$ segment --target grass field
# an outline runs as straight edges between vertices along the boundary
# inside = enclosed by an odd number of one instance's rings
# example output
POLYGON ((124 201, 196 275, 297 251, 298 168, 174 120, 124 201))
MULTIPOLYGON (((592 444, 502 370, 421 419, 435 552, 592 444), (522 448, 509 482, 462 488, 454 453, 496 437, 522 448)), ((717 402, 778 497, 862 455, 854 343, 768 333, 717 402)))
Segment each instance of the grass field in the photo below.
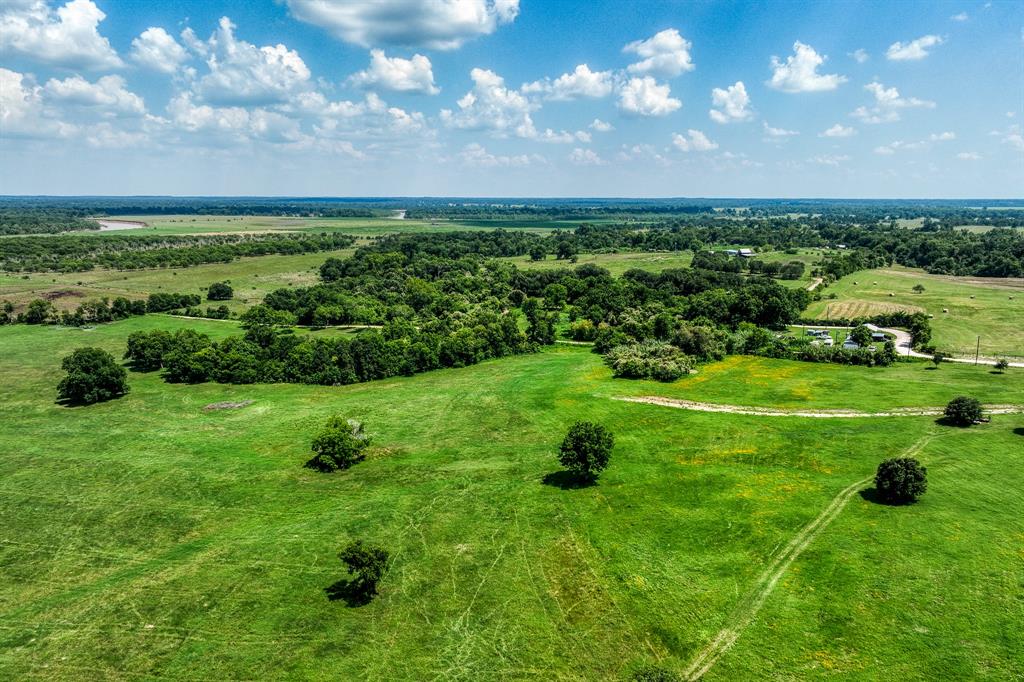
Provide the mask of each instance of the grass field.
MULTIPOLYGON (((607 269, 614 275, 618 276, 632 268, 658 272, 665 269, 689 267, 694 255, 689 250, 680 252, 630 252, 587 254, 578 254, 578 262, 574 265, 564 260, 557 260, 552 254, 542 261, 533 261, 527 256, 512 257, 501 259, 514 264, 518 267, 550 269, 569 267, 585 264, 594 264, 607 269)), ((784 286, 801 287, 807 286, 811 282, 810 271, 814 263, 820 260, 820 251, 812 249, 803 249, 796 255, 780 252, 758 253, 757 258, 766 262, 786 262, 797 260, 804 262, 806 266, 805 276, 798 280, 776 280, 784 286)), ((716 248, 731 248, 735 245, 724 245, 716 248)))
POLYGON ((980 368, 907 363, 885 370, 730 357, 672 385, 614 380, 595 354, 567 346, 461 369, 347 387, 170 385, 151 374, 130 374, 132 392, 116 402, 69 409, 53 403, 60 358, 78 345, 98 345, 119 354, 131 330, 188 325, 215 335, 231 334, 235 325, 149 316, 88 330, 19 326, 0 328, 0 566, 0 677, 7 679, 239 678, 296 677, 319 679, 623 679, 634 665, 647 660, 681 672, 722 627, 738 624, 736 607, 778 551, 843 489, 871 474, 879 461, 917 445, 930 475, 930 490, 915 507, 884 507, 858 495, 791 565, 750 624, 705 678, 1013 679, 1024 675, 1024 517, 1023 416, 1003 416, 967 431, 940 426, 927 417, 862 420, 771 418, 689 412, 610 400, 612 396, 658 394, 732 403, 875 409, 893 404, 933 406, 962 391, 988 402, 1024 403, 1020 371, 995 376, 980 368), (566 426, 580 417, 604 422, 617 434, 611 465, 597 486, 569 490, 541 482, 558 468, 554 455, 566 426), (363 420, 375 439, 369 459, 347 472, 326 476, 303 469, 311 430, 334 412, 363 420), (385 545, 393 556, 378 599, 358 609, 327 600, 323 589, 344 576, 336 551, 357 536, 385 545), (225 400, 254 400, 241 410, 204 411, 204 405, 225 400))
POLYGON ((961 278, 926 274, 919 270, 895 267, 855 273, 843 278, 821 292, 825 295, 836 293, 836 300, 825 299, 810 304, 804 315, 813 318, 837 318, 855 315, 872 315, 897 309, 920 310, 932 315, 933 341, 939 350, 955 354, 973 356, 979 335, 981 354, 989 356, 1024 356, 1024 279, 961 278), (918 295, 911 288, 920 283, 926 290, 918 295))
POLYGON ((687 268, 692 260, 692 252, 683 252, 608 253, 594 254, 579 254, 577 263, 573 264, 566 260, 557 260, 552 254, 542 261, 532 261, 527 255, 500 259, 524 269, 547 269, 572 268, 586 264, 593 264, 607 269, 614 275, 618 276, 630 269, 638 269, 656 271, 673 268, 687 268))
POLYGON ((344 258, 355 250, 347 250, 297 255, 275 255, 241 259, 225 264, 209 264, 183 268, 168 268, 125 271, 96 270, 82 273, 36 273, 27 275, 0 273, 0 300, 11 300, 19 310, 35 298, 48 298, 59 309, 74 309, 85 299, 122 296, 130 298, 145 298, 148 294, 161 291, 200 294, 205 298, 204 289, 214 282, 230 281, 236 297, 231 301, 203 303, 203 306, 225 303, 235 311, 260 302, 267 293, 281 287, 310 285, 319 282, 319 267, 329 257, 344 258))

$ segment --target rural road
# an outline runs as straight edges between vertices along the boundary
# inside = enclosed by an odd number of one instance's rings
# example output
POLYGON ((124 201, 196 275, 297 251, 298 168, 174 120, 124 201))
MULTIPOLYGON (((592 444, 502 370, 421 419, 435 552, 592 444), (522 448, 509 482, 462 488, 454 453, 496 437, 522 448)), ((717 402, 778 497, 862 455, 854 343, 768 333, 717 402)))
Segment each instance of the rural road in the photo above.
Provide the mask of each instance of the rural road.
MULTIPOLYGON (((911 335, 906 331, 894 328, 882 328, 872 324, 864 324, 871 330, 891 334, 896 337, 895 344, 898 354, 906 356, 931 360, 933 355, 916 351, 912 349, 911 335)), ((975 364, 975 358, 960 358, 949 356, 944 356, 944 361, 971 364, 994 366, 997 362, 991 359, 979 358, 975 364)), ((820 329, 851 329, 848 327, 812 325, 790 325, 794 327, 820 329)), ((1010 362, 1008 366, 1024 368, 1024 362, 1010 362)))
POLYGON ((815 277, 813 281, 807 288, 808 291, 812 291, 822 284, 823 280, 821 277, 815 277))

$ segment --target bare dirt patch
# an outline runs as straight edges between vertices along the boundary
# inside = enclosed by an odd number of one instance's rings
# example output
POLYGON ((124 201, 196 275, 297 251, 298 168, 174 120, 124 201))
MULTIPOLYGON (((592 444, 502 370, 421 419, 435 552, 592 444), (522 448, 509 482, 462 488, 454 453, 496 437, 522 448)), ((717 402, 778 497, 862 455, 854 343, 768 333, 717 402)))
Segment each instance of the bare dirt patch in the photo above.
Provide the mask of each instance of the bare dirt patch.
POLYGON ((219 402, 209 404, 204 407, 204 411, 213 411, 220 410, 239 409, 245 407, 253 403, 253 400, 245 400, 243 401, 233 402, 229 401, 219 402))
POLYGON ((57 289, 59 290, 48 291, 41 294, 42 298, 51 302, 59 299, 71 297, 78 298, 84 298, 87 294, 84 292, 72 289, 57 289))
MULTIPOLYGON (((707 403, 654 396, 639 396, 637 397, 615 397, 614 400, 641 403, 694 411, 777 417, 838 418, 862 418, 918 416, 941 416, 945 409, 940 407, 904 408, 894 408, 885 412, 861 412, 844 409, 826 409, 813 411, 805 410, 789 410, 770 408, 707 403)), ((991 414, 1012 414, 1024 412, 1024 406, 1006 405, 985 405, 984 411, 991 414)))

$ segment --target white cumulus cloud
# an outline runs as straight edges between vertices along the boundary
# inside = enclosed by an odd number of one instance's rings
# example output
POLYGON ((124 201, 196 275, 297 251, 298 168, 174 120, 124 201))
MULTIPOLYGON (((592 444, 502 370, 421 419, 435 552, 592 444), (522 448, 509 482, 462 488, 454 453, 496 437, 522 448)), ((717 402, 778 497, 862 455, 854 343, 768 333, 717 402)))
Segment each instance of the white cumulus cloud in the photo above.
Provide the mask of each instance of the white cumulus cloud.
POLYGON ((72 0, 55 11, 41 0, 26 2, 15 2, 8 0, 0 11, 0 51, 21 54, 37 62, 88 69, 105 69, 122 67, 123 63, 107 39, 99 33, 98 26, 107 16, 90 0, 72 0))
POLYGON ((624 113, 641 116, 665 116, 681 108, 683 102, 670 96, 670 89, 668 85, 658 84, 654 78, 650 76, 635 77, 628 80, 620 88, 618 106, 624 113))
POLYGON ((857 133, 853 127, 847 127, 837 123, 819 134, 819 137, 843 138, 852 136, 857 133))
POLYGON ((657 75, 665 77, 674 77, 694 69, 690 53, 693 44, 681 36, 677 29, 666 29, 645 40, 640 40, 629 43, 623 48, 623 52, 635 54, 642 60, 631 64, 627 68, 628 73, 643 75, 657 75))
POLYGON ((92 107, 105 112, 130 115, 144 115, 146 110, 143 99, 136 94, 127 90, 125 80, 119 75, 110 75, 101 77, 94 83, 76 75, 63 80, 51 79, 45 85, 44 92, 48 100, 79 106, 92 107))
POLYGON ((566 101, 582 98, 601 98, 610 95, 614 85, 612 73, 608 71, 592 71, 587 64, 579 64, 572 73, 566 73, 553 80, 545 79, 523 85, 521 89, 524 93, 532 94, 536 93, 542 94, 549 99, 566 101))
POLYGON ((799 135, 798 131, 784 129, 770 126, 766 121, 763 125, 765 134, 773 138, 784 138, 799 135))
POLYGON ((719 146, 717 143, 712 141, 701 131, 693 129, 688 129, 687 132, 688 137, 681 134, 675 133, 672 136, 672 142, 675 147, 681 151, 686 152, 694 151, 699 152, 716 150, 719 146))
POLYGON ((440 92, 434 82, 431 60, 424 55, 416 54, 410 59, 395 57, 387 57, 382 49, 373 49, 371 53, 371 62, 368 68, 353 75, 350 82, 360 87, 374 87, 397 92, 416 93, 434 95, 440 92))
POLYGON ((131 56, 134 61, 148 68, 165 73, 174 73, 182 63, 188 60, 188 53, 165 29, 158 27, 149 27, 133 40, 131 56))
POLYGON ((972 161, 979 160, 983 157, 976 152, 969 151, 967 152, 961 152, 956 154, 956 158, 960 160, 972 161))
POLYGON ((750 99, 742 81, 738 81, 725 89, 715 87, 712 91, 712 98, 713 108, 708 112, 711 119, 718 123, 723 124, 750 120, 753 116, 753 112, 750 108, 750 99))
POLYGON ((458 108, 454 110, 442 109, 440 116, 443 123, 451 128, 489 130, 500 136, 510 134, 524 138, 535 137, 537 133, 530 112, 536 108, 522 93, 505 87, 504 79, 492 71, 475 67, 470 74, 474 84, 473 89, 457 101, 458 108))
POLYGON ((820 155, 812 157, 807 161, 821 165, 837 167, 851 158, 847 155, 829 155, 820 155))
POLYGON ((219 20, 219 28, 206 43, 208 73, 199 81, 197 92, 206 101, 212 104, 235 105, 262 105, 284 103, 290 99, 298 92, 309 88, 310 71, 297 52, 282 44, 258 47, 234 36, 235 25, 226 16, 219 20))
POLYGON ((828 57, 820 55, 809 45, 796 41, 793 46, 794 53, 783 62, 776 56, 771 57, 772 77, 767 83, 771 88, 790 93, 828 91, 833 90, 846 81, 847 77, 837 74, 820 74, 817 69, 823 65, 828 57))
POLYGON ((46 137, 57 136, 70 131, 70 126, 66 126, 57 121, 49 120, 44 116, 42 98, 42 89, 24 74, 0 67, 0 131, 4 137, 46 137))
POLYGON ((465 166, 488 168, 499 167, 523 167, 539 163, 544 163, 544 158, 537 155, 496 155, 489 152, 481 145, 477 143, 472 143, 465 146, 458 155, 460 159, 465 166))
POLYGON ((343 41, 364 47, 385 45, 420 46, 442 50, 457 49, 471 39, 493 33, 499 25, 513 22, 519 12, 519 0, 381 0, 336 2, 329 0, 285 0, 293 16, 302 21, 322 27, 343 41))
POLYGON ((939 133, 934 133, 929 136, 929 140, 934 142, 937 141, 948 141, 956 139, 955 133, 951 131, 947 131, 939 133))
POLYGON ((864 48, 860 48, 852 52, 848 55, 858 63, 862 64, 866 62, 871 58, 869 54, 864 48))
POLYGON ((892 122, 900 120, 900 110, 910 108, 923 108, 930 109, 935 107, 935 102, 911 97, 903 97, 895 87, 886 88, 882 83, 875 81, 865 85, 865 90, 871 92, 875 99, 875 103, 873 107, 862 106, 853 111, 851 115, 869 124, 892 122))
POLYGON ((596 132, 602 132, 600 133, 609 132, 614 130, 614 126, 610 123, 604 121, 596 117, 589 125, 588 127, 596 132))
POLYGON ((927 35, 920 38, 905 43, 899 42, 893 43, 888 49, 886 53, 887 59, 894 61, 910 61, 923 59, 930 54, 929 49, 936 46, 941 45, 944 41, 940 36, 934 35, 927 35))
POLYGON ((571 162, 577 165, 589 165, 594 166, 605 165, 606 161, 597 154, 593 150, 581 148, 574 148, 568 157, 571 162))

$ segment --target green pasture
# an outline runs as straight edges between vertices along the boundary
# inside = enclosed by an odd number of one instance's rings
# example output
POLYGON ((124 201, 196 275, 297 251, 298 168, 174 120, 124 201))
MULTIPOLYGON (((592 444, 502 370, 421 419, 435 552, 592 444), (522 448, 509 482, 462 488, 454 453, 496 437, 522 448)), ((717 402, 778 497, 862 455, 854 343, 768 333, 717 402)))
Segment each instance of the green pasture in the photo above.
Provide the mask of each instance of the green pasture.
POLYGON ((929 417, 854 419, 773 418, 693 412, 611 400, 624 395, 669 395, 713 402, 875 410, 891 405, 933 406, 962 391, 990 402, 1024 403, 1020 371, 994 376, 982 368, 901 364, 887 370, 730 357, 672 385, 616 380, 588 348, 563 346, 474 366, 352 386, 166 384, 155 374, 130 373, 131 392, 121 400, 72 409, 54 403, 60 359, 77 347, 94 344, 120 355, 130 331, 190 326, 216 336, 235 332, 235 325, 148 316, 86 330, 17 325, 0 328, 0 675, 4 679, 234 679, 279 678, 401 680, 621 680, 640 662, 682 671, 721 628, 736 625, 734 610, 778 551, 843 489, 871 474, 879 461, 915 447, 929 469, 930 489, 918 505, 894 509, 857 496, 789 567, 759 612, 705 679, 1011 679, 1024 676, 1024 514, 1024 416, 998 416, 992 423, 965 430, 942 426, 929 417), (617 434, 611 465, 595 487, 561 488, 555 453, 566 428, 576 419, 600 420, 617 434), (374 439, 368 459, 348 471, 329 476, 304 469, 311 433, 332 413, 360 419, 374 439), (378 598, 362 608, 328 600, 324 589, 346 576, 335 554, 355 537, 386 546, 393 555, 378 598), (238 410, 204 410, 213 402, 254 400, 238 410))

